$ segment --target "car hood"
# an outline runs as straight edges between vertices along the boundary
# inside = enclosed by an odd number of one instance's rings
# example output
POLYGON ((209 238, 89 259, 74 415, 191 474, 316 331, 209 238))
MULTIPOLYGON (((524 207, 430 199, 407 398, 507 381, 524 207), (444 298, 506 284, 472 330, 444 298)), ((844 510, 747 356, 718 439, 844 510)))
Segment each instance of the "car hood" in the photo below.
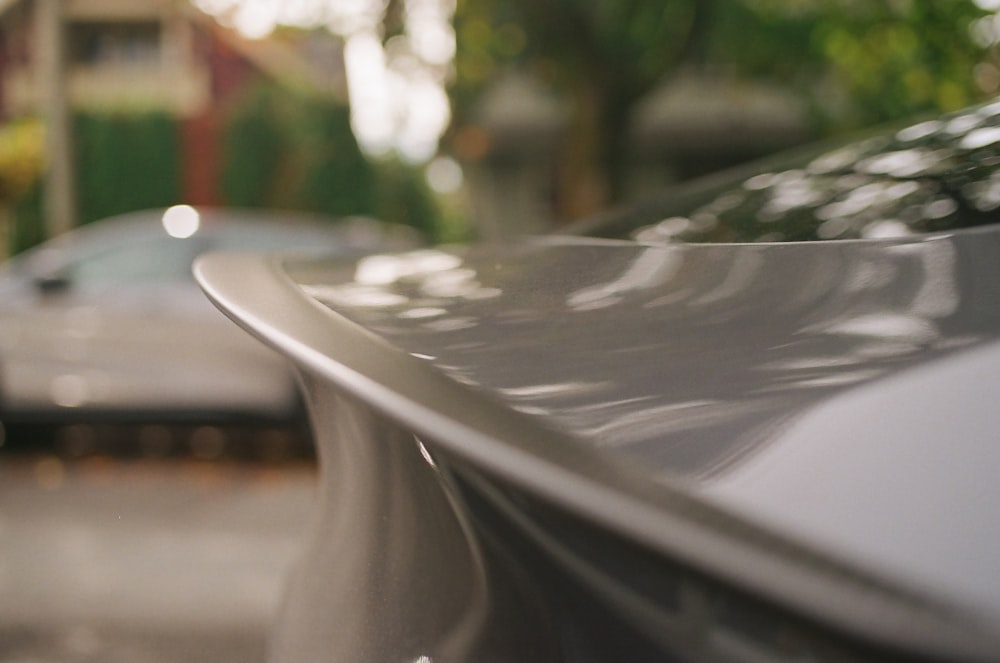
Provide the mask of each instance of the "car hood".
POLYGON ((647 543, 733 576, 757 589, 781 593, 782 578, 755 578, 749 559, 727 558, 733 548, 694 545, 695 538, 656 517, 695 505, 810 552, 879 586, 902 588, 925 601, 947 605, 993 633, 1000 622, 1000 488, 994 474, 1000 463, 998 387, 1000 380, 1000 231, 991 228, 893 240, 741 245, 654 245, 573 238, 536 239, 505 245, 372 256, 351 264, 316 261, 266 263, 250 256, 214 256, 198 265, 199 276, 210 295, 231 316, 288 354, 454 451, 647 543))

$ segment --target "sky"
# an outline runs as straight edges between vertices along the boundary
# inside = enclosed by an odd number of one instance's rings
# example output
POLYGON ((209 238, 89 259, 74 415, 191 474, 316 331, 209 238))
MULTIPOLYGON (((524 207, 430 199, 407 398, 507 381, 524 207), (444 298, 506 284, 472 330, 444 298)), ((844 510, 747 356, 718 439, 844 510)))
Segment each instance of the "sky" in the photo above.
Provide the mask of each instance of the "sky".
POLYGON ((264 38, 280 25, 308 27, 324 26, 345 38, 345 58, 354 132, 363 149, 370 154, 379 155, 395 151, 408 161, 421 164, 433 157, 437 150, 438 141, 451 119, 445 84, 455 50, 455 39, 450 20, 454 9, 454 0, 404 0, 406 27, 404 33, 383 45, 379 27, 384 5, 383 0, 192 0, 194 5, 250 38, 264 38))

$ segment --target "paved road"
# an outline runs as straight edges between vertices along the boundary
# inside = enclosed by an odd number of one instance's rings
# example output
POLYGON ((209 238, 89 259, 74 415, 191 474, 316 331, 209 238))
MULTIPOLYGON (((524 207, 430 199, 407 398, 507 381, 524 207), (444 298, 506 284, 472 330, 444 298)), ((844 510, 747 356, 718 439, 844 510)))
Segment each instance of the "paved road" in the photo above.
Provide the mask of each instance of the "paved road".
POLYGON ((201 663, 248 663, 265 660, 265 633, 280 599, 283 579, 297 553, 314 498, 314 470, 309 464, 258 465, 182 460, 122 462, 99 457, 68 461, 52 456, 12 457, 0 455, 0 660, 10 663, 201 663))

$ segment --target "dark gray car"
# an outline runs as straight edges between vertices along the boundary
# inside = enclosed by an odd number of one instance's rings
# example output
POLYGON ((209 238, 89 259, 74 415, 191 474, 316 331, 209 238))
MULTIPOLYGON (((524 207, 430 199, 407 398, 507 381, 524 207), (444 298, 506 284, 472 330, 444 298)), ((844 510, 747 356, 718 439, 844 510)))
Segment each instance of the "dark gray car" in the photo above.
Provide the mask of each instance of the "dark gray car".
POLYGON ((321 459, 323 510, 272 641, 274 661, 553 661, 1000 660, 1000 443, 1000 107, 991 104, 843 147, 827 148, 698 184, 590 225, 592 231, 615 238, 549 237, 502 245, 367 257, 351 263, 239 255, 210 255, 196 267, 203 287, 226 314, 294 361, 303 382, 321 459))

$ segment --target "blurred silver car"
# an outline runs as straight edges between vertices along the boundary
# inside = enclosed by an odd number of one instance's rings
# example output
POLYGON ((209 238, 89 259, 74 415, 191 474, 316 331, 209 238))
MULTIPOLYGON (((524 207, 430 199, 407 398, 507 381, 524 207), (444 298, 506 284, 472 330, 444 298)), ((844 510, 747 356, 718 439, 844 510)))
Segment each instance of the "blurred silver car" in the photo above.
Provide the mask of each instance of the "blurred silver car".
POLYGON ((182 205, 165 209, 134 212, 85 226, 21 255, 0 268, 0 419, 3 423, 152 422, 288 422, 301 411, 294 381, 282 358, 242 334, 213 310, 191 278, 191 264, 205 250, 232 249, 253 251, 328 252, 344 255, 411 246, 418 240, 408 229, 389 226, 364 217, 337 221, 304 215, 198 209, 182 205))

